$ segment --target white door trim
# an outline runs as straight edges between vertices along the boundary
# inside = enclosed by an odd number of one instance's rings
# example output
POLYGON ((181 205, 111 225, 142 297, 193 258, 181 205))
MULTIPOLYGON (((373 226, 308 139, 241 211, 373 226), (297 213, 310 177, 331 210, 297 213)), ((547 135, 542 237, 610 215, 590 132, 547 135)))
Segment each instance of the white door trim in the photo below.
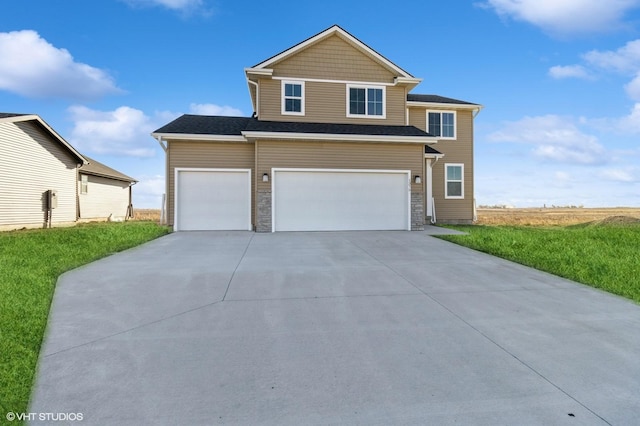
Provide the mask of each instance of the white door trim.
POLYGON ((271 168, 271 186, 272 204, 271 208, 272 220, 272 232, 275 232, 276 226, 276 220, 275 185, 278 171, 295 172, 316 172, 339 173, 377 173, 400 174, 406 174, 407 192, 407 231, 411 231, 411 170, 368 169, 347 169, 325 168, 271 168))
MULTIPOLYGON (((178 207, 179 185, 179 173, 183 172, 246 172, 248 175, 248 180, 247 195, 251 201, 251 170, 251 169, 214 168, 190 168, 176 167, 174 171, 174 206, 173 231, 180 231, 178 224, 179 214, 178 207)), ((249 220, 247 226, 247 230, 252 231, 251 216, 251 202, 249 201, 248 216, 249 220)))

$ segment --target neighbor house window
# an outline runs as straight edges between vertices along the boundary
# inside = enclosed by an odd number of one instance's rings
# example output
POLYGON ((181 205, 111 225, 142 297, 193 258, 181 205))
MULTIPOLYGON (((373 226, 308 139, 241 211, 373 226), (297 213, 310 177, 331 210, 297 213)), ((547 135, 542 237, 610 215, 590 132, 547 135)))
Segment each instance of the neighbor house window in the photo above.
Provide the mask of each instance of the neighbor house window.
POLYGON ((88 176, 86 175, 81 175, 81 179, 80 192, 82 194, 87 194, 88 192, 88 176))
POLYGON ((445 198, 456 199, 460 199, 464 198, 464 183, 463 179, 464 173, 464 164, 445 164, 445 198))
POLYGON ((385 92, 384 87, 371 87, 347 85, 347 116, 352 117, 357 117, 362 116, 366 117, 385 118, 385 92))
POLYGON ((428 111, 427 114, 428 132, 434 136, 440 137, 444 139, 455 139, 456 135, 456 114, 452 111, 428 111))
POLYGON ((282 114, 291 115, 304 115, 305 110, 304 99, 304 82, 300 81, 282 81, 282 114))

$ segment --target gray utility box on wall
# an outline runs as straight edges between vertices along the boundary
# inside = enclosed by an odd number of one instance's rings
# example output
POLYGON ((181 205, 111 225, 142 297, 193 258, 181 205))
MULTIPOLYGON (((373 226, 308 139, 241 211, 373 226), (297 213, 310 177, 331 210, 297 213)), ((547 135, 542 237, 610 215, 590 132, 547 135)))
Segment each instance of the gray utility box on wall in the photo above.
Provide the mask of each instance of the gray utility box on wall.
POLYGON ((57 191, 52 189, 47 191, 47 206, 49 210, 51 210, 57 208, 58 204, 58 200, 57 191))

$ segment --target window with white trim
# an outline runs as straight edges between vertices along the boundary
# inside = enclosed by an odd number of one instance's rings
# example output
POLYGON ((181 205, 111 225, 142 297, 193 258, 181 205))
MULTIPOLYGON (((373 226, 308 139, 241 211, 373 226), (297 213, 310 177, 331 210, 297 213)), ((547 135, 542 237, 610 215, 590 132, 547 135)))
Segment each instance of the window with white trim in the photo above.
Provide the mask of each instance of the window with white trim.
POLYGON ((464 199, 464 164, 455 164, 447 163, 445 166, 445 198, 450 199, 464 199))
POLYGON ((81 174, 81 178, 80 193, 83 194, 87 194, 88 192, 88 175, 81 174))
POLYGON ((434 136, 444 139, 456 139, 456 115, 455 111, 427 111, 427 131, 434 136))
POLYGON ((380 87, 372 86, 347 85, 347 117, 354 117, 385 118, 385 103, 386 91, 384 86, 380 87))
POLYGON ((304 81, 290 81, 282 80, 282 114, 287 115, 305 115, 304 88, 304 81))

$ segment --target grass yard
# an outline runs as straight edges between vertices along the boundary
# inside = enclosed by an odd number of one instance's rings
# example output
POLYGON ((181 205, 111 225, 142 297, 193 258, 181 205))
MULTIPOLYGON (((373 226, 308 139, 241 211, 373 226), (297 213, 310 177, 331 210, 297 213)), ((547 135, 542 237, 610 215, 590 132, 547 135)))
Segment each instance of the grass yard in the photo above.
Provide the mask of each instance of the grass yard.
POLYGON ((130 248, 168 233, 168 228, 149 222, 127 222, 123 223, 94 223, 65 228, 26 230, 0 233, 0 424, 4 423, 6 412, 26 413, 39 353, 46 325, 53 293, 58 276, 67 271, 122 250, 130 248))
POLYGON ((448 236, 440 237, 452 242, 507 259, 625 297, 640 303, 640 220, 606 220, 585 224, 557 227, 505 226, 452 226, 452 228, 468 233, 468 235, 448 236))

